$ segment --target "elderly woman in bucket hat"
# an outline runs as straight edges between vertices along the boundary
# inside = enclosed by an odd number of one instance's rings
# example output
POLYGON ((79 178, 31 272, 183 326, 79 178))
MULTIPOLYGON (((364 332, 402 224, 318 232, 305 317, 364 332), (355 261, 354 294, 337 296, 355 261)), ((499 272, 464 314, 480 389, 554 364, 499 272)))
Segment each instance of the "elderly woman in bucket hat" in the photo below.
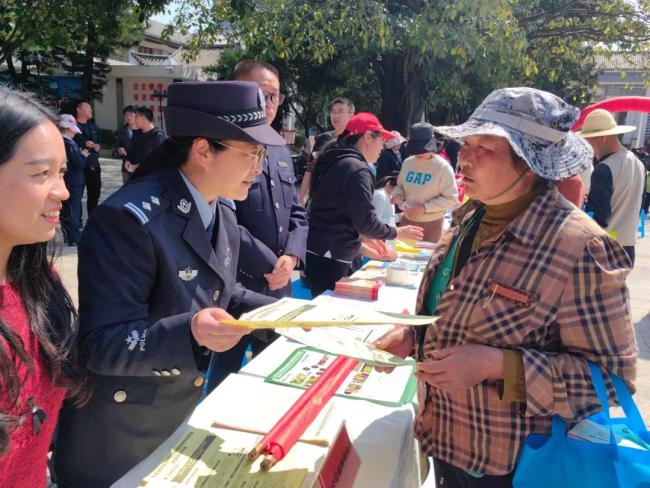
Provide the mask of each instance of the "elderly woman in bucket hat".
POLYGON ((415 431, 425 454, 433 457, 437 485, 446 487, 510 486, 522 443, 530 433, 549 433, 553 414, 572 421, 583 418, 600 409, 586 361, 593 362, 630 382, 634 381, 637 350, 630 314, 625 279, 631 267, 623 248, 588 217, 560 195, 553 182, 578 174, 591 164, 592 148, 569 130, 578 117, 578 110, 554 95, 531 88, 506 88, 491 93, 464 125, 437 128, 438 132, 461 141, 460 166, 467 193, 473 200, 461 224, 446 232, 428 265, 417 298, 417 312, 439 315, 437 323, 425 329, 398 328, 377 341, 377 346, 403 356, 414 355, 418 358, 419 402, 415 431))
POLYGON ((257 174, 262 171, 265 144, 282 145, 285 141, 266 122, 263 95, 254 82, 186 82, 169 85, 165 120, 170 137, 140 165, 132 180, 96 208, 83 233, 79 248, 79 291, 81 344, 93 384, 92 399, 81 409, 65 408, 61 414, 55 456, 58 487, 107 487, 153 451, 181 424, 199 402, 211 351, 222 352, 234 346, 248 330, 224 325, 219 321, 230 318, 225 309, 238 302, 255 308, 275 300, 246 290, 235 282, 241 231, 236 222, 233 199, 244 200, 257 174))

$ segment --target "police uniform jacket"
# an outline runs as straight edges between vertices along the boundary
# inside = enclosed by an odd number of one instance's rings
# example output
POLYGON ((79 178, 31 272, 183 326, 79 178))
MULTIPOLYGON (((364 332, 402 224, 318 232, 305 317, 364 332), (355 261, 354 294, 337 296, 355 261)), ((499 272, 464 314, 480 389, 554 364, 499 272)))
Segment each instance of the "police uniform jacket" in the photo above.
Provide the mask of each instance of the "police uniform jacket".
POLYGON ((85 182, 84 169, 86 161, 86 157, 82 155, 79 147, 74 140, 64 135, 63 138, 66 153, 67 163, 67 170, 64 176, 64 180, 68 188, 75 186, 84 186, 85 182))
MULTIPOLYGON (((74 141, 79 145, 80 149, 85 149, 87 141, 91 141, 94 143, 99 143, 99 129, 93 120, 83 123, 79 123, 77 124, 81 132, 74 137, 74 141)), ((97 168, 100 166, 99 159, 99 152, 97 152, 93 149, 90 149, 90 154, 87 158, 86 167, 91 168, 97 168)))
POLYGON ((299 204, 295 189, 295 176, 291 157, 287 147, 269 146, 263 172, 259 174, 250 189, 246 200, 236 203, 238 223, 250 232, 250 236, 246 233, 242 234, 238 268, 238 280, 249 289, 277 297, 287 296, 291 294, 290 282, 284 289, 269 292, 264 274, 272 271, 279 256, 286 254, 298 257, 301 264, 304 264, 308 226, 304 207, 299 204))
POLYGON ((118 191, 94 211, 83 234, 79 249, 80 340, 91 375, 93 394, 89 404, 80 409, 66 407, 61 415, 55 461, 60 487, 107 487, 148 455, 175 430, 195 407, 200 398, 209 352, 197 345, 190 331, 190 322, 194 313, 206 307, 227 307, 229 303, 246 303, 250 306, 261 306, 274 301, 268 297, 248 291, 236 283, 237 256, 239 252, 240 232, 231 201, 220 201, 215 215, 216 243, 212 245, 189 189, 175 167, 130 183, 118 191))

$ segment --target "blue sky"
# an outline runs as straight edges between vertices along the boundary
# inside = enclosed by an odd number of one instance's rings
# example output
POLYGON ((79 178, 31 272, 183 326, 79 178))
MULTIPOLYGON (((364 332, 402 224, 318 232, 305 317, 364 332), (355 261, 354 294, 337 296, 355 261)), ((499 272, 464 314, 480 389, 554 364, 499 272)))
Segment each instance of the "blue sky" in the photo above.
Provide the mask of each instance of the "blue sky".
POLYGON ((170 23, 173 18, 173 13, 179 7, 179 2, 173 0, 166 8, 165 13, 155 15, 150 18, 153 20, 166 24, 170 23))

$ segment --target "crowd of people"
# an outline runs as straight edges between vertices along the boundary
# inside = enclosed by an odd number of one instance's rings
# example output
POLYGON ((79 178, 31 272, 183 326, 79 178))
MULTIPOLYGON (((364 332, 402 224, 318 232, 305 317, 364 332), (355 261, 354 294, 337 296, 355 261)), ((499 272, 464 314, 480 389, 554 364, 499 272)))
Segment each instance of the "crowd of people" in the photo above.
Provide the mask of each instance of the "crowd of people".
POLYGON ((510 487, 524 440, 531 434, 548 433, 554 414, 575 423, 600 409, 587 362, 600 366, 612 401, 617 401, 607 373, 617 374, 633 389, 637 351, 625 278, 633 267, 639 215, 647 189, 645 167, 616 137, 629 129, 618 125, 608 112, 592 111, 578 134, 571 131, 580 111, 551 93, 531 88, 505 88, 492 92, 465 123, 455 126, 412 125, 407 138, 385 129, 374 113, 358 112, 350 99, 336 98, 328 109, 333 130, 318 138, 299 192, 290 151, 271 125, 283 100, 278 70, 266 62, 245 59, 236 66, 231 81, 170 84, 165 115, 166 134, 155 126, 149 108, 125 107, 124 124, 115 134, 113 156, 122 159, 124 186, 98 206, 101 178, 98 132, 89 102, 76 102, 73 114, 57 115, 26 93, 0 86, 0 237, 0 486, 45 486, 48 454, 52 446, 52 475, 61 488, 109 486, 157 448, 191 412, 203 396, 240 367, 248 348, 255 356, 276 338, 275 334, 228 326, 220 322, 292 294, 292 273, 302 271, 314 297, 357 269, 361 257, 394 261, 393 240, 423 240, 437 243, 418 292, 416 313, 440 317, 434 326, 422 328, 397 327, 374 344, 396 355, 417 358, 418 399, 415 434, 425 457, 432 457, 437 487, 510 487), (60 223, 66 244, 78 246, 79 316, 47 252, 60 223), (81 203, 85 187, 88 219, 83 225, 81 203))

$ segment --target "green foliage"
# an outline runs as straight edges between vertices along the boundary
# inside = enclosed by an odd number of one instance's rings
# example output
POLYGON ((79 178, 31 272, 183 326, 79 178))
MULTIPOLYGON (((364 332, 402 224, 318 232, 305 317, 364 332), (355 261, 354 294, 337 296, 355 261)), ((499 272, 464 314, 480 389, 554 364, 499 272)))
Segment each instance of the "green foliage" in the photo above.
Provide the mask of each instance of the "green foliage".
POLYGON ((82 78, 81 97, 90 99, 94 98, 101 99, 101 89, 105 84, 111 68, 106 62, 111 52, 117 49, 131 47, 143 38, 143 25, 140 20, 140 12, 136 9, 137 4, 129 0, 116 1, 112 0, 96 0, 89 2, 82 0, 76 0, 68 13, 70 18, 69 33, 75 41, 75 47, 67 52, 68 63, 64 63, 64 70, 74 74, 80 74, 82 78))
POLYGON ((161 9, 168 2, 160 0, 5 0, 0 6, 0 63, 7 62, 10 79, 15 84, 31 88, 39 81, 32 74, 32 69, 39 73, 48 73, 54 66, 62 65, 68 72, 82 75, 82 97, 87 98, 99 98, 110 68, 106 63, 109 54, 116 49, 132 46, 143 37, 143 21, 150 13, 161 9), (21 69, 18 73, 13 66, 14 57, 21 61, 21 69))
MULTIPOLYGON (((279 69, 282 82, 282 91, 287 94, 285 103, 281 106, 280 116, 291 107, 297 115, 300 123, 308 136, 308 128, 317 128, 319 132, 325 130, 329 124, 328 111, 331 100, 338 97, 344 97, 354 100, 358 110, 369 111, 377 111, 381 105, 377 80, 373 73, 364 73, 365 66, 361 63, 355 63, 350 60, 329 60, 320 65, 314 65, 311 60, 294 58, 290 63, 285 60, 269 58, 262 58, 255 52, 242 46, 224 51, 215 70, 220 79, 229 79, 237 62, 243 59, 254 57, 272 62, 279 69)), ((280 122, 281 117, 277 117, 275 122, 280 122)))
POLYGON ((493 89, 509 85, 530 85, 550 90, 578 104, 587 103, 596 77, 594 55, 612 48, 633 51, 647 48, 650 37, 650 1, 604 0, 600 1, 526 0, 359 0, 344 2, 337 0, 185 0, 174 27, 193 37, 187 49, 189 57, 214 40, 226 35, 231 45, 223 58, 225 73, 238 58, 253 57, 270 61, 280 66, 285 84, 289 86, 290 100, 300 106, 307 125, 322 123, 322 106, 336 94, 350 94, 361 105, 379 112, 385 125, 403 131, 426 111, 433 122, 461 121, 493 89))

